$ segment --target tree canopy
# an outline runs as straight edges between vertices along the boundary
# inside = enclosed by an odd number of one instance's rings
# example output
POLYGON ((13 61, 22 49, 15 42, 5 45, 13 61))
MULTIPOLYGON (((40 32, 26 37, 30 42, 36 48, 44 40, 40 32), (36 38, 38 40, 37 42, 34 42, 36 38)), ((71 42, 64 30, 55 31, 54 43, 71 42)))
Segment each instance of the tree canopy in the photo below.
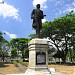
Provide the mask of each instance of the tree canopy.
POLYGON ((54 44, 56 47, 58 51, 62 51, 63 56, 62 59, 64 62, 65 62, 68 51, 73 47, 72 43, 75 44, 71 41, 73 41, 75 40, 71 38, 74 36, 75 30, 75 14, 72 13, 72 12, 70 13, 65 16, 55 19, 54 20, 49 22, 45 22, 43 25, 43 27, 41 31, 41 36, 44 37, 49 37, 50 41, 51 39, 50 43, 54 44))
POLYGON ((21 51, 22 55, 23 60, 25 56, 24 53, 26 51, 23 51, 28 49, 28 39, 26 38, 14 38, 16 39, 12 39, 10 42, 12 48, 16 48, 18 52, 21 51))

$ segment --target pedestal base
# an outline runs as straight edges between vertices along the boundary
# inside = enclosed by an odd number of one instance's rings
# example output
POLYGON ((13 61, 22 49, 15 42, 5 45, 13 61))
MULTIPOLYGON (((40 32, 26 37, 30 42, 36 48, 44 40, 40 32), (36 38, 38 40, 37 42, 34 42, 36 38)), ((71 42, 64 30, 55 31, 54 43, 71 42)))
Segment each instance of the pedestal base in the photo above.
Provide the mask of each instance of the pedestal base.
POLYGON ((27 69, 25 73, 25 75, 51 75, 50 71, 47 69, 35 69, 37 70, 31 69, 27 69))
POLYGON ((25 75, 51 75, 50 71, 48 69, 48 63, 47 59, 48 53, 48 44, 46 39, 34 38, 36 39, 32 39, 29 43, 29 68, 26 70, 25 75))

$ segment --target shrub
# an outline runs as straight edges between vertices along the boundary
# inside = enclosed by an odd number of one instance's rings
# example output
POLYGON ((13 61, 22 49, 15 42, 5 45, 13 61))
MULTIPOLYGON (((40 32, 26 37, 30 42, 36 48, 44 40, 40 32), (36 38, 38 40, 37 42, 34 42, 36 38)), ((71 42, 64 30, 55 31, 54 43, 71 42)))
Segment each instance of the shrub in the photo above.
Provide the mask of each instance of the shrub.
POLYGON ((13 64, 17 67, 18 67, 18 63, 15 61, 10 62, 13 64))
POLYGON ((22 65, 26 66, 27 68, 28 66, 28 62, 22 62, 22 65))
POLYGON ((28 62, 24 62, 21 60, 17 61, 24 66, 28 67, 28 62))

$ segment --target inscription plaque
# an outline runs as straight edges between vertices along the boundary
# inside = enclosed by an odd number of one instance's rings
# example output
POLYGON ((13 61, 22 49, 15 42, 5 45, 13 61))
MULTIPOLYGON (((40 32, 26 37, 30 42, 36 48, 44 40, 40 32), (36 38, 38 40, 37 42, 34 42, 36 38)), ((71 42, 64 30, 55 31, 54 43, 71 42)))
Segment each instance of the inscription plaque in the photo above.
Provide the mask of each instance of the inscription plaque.
POLYGON ((36 52, 36 65, 41 65, 39 64, 44 65, 46 64, 46 53, 44 52, 36 52))

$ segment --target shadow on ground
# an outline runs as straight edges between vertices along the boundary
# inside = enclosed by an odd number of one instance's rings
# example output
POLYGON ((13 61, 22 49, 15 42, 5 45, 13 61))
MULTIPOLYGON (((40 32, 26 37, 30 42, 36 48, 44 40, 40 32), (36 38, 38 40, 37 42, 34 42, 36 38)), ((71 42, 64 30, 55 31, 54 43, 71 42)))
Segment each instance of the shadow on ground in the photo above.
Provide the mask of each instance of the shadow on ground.
POLYGON ((75 66, 75 63, 68 62, 66 63, 61 62, 60 64, 60 62, 52 63, 52 62, 48 64, 51 65, 49 64, 59 65, 70 66, 75 66))

